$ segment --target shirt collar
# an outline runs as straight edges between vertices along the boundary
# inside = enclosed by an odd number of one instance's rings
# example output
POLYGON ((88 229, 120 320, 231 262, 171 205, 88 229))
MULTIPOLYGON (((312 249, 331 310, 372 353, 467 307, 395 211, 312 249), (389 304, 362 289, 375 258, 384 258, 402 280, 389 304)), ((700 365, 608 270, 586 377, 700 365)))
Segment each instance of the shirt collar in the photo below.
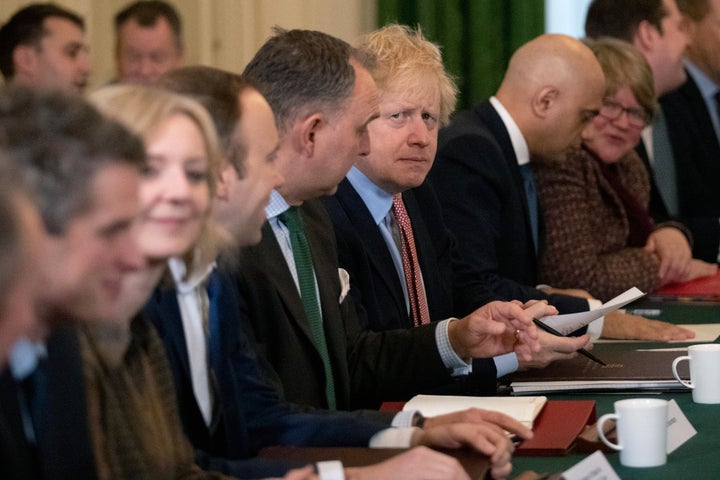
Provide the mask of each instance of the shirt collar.
POLYGON ((524 165, 530 162, 529 148, 526 141, 522 133, 510 114, 498 99, 493 95, 489 100, 490 102, 497 112, 506 128, 510 137, 511 143, 517 159, 518 165, 524 165))
POLYGON ((26 338, 22 338, 13 345, 10 355, 9 362, 9 367, 12 377, 17 381, 21 381, 30 376, 36 369, 41 359, 47 358, 47 350, 46 345, 42 342, 34 342, 26 338))
POLYGON ((697 85, 703 98, 710 100, 714 102, 714 97, 720 89, 710 78, 688 59, 685 59, 685 65, 690 75, 697 85))
POLYGON ((379 224, 386 217, 392 206, 393 196, 376 185, 365 175, 359 170, 353 166, 346 177, 357 192, 365 204, 374 220, 375 224, 379 224))
POLYGON ((269 203, 265 210, 266 212, 266 217, 269 219, 276 217, 284 212, 290 208, 290 206, 285 200, 280 193, 275 190, 272 190, 269 203))
POLYGON ((201 285, 209 276, 216 265, 215 261, 202 268, 197 268, 189 278, 185 278, 187 271, 187 267, 185 263, 181 258, 173 257, 168 260, 168 266, 174 281, 175 287, 177 292, 183 294, 191 292, 201 285))

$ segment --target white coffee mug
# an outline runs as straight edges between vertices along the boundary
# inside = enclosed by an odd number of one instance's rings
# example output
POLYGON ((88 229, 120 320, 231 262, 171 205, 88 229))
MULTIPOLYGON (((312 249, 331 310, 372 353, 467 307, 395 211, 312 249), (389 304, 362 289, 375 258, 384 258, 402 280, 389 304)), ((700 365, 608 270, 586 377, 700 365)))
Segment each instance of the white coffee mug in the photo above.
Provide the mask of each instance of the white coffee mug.
POLYGON ((634 467, 652 467, 666 464, 667 448, 668 401, 660 399, 639 398, 621 400, 614 403, 615 413, 602 415, 597 423, 598 434, 603 442, 610 447, 620 452, 620 463, 625 466, 634 467), (616 427, 618 444, 614 444, 607 439, 601 426, 609 419, 616 419, 616 427))
POLYGON ((688 347, 688 351, 689 355, 676 358, 672 364, 672 368, 673 374, 678 381, 687 387, 692 389, 693 402, 704 404, 716 404, 720 403, 720 344, 699 344, 688 347), (689 360, 690 377, 690 381, 681 379, 677 371, 677 367, 680 362, 685 360, 689 360))

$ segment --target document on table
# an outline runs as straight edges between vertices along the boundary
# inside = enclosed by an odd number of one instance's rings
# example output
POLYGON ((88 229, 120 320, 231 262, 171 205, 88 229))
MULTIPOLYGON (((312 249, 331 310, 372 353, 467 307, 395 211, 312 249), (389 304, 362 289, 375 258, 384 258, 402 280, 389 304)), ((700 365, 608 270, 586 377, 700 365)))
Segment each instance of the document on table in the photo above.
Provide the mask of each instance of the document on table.
POLYGON ((543 317, 542 322, 565 335, 584 327, 593 321, 645 295, 645 294, 636 287, 635 286, 605 303, 598 309, 589 311, 576 313, 543 317))
MULTIPOLYGON (((671 341, 665 343, 714 343, 720 335, 720 324, 676 324, 679 326, 695 332, 695 337, 689 340, 671 341)), ((593 343, 627 343, 650 342, 652 340, 629 340, 607 339, 600 338, 594 341, 593 343)))

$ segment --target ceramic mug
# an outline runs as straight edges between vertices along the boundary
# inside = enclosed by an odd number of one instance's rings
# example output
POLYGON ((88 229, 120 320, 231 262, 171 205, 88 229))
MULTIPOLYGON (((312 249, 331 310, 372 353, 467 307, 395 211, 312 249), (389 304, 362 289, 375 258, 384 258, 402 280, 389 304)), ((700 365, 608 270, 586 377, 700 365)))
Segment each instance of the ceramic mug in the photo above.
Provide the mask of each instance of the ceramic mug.
POLYGON ((672 364, 672 368, 673 374, 678 381, 687 387, 692 389, 693 402, 704 404, 716 404, 720 403, 720 344, 699 344, 688 347, 688 355, 679 357, 674 360, 672 364), (690 377, 690 381, 681 379, 677 371, 677 366, 681 361, 689 360, 690 377))
POLYGON ((667 455, 667 433, 668 401, 660 399, 638 398, 621 400, 614 403, 615 413, 602 415, 597 423, 598 434, 603 442, 611 448, 619 451, 621 465, 632 467, 653 467, 665 464, 667 455), (610 442, 606 437, 602 428, 603 423, 611 419, 615 419, 618 442, 617 444, 610 442))

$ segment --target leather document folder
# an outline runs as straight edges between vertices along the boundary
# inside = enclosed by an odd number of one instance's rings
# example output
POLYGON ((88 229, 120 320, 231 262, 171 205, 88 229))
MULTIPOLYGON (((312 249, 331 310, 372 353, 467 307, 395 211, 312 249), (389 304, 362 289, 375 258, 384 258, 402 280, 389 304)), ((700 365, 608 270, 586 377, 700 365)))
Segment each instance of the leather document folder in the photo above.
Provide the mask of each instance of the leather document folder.
POLYGON ((516 447, 515 456, 562 456, 571 453, 574 449, 577 438, 588 424, 594 423, 597 419, 595 400, 549 400, 536 419, 533 429, 534 437, 521 443, 516 447))
MULTIPOLYGON (((582 356, 555 362, 545 368, 519 372, 510 376, 510 386, 514 395, 537 395, 550 393, 663 391, 687 390, 672 376, 671 363, 678 356, 687 355, 687 350, 667 350, 603 349, 593 349, 607 364, 602 366, 582 356)), ((682 378, 689 378, 689 369, 687 363, 680 363, 678 371, 682 378)))
MULTIPOLYGON (((407 451, 407 449, 380 449, 357 447, 266 447, 260 451, 259 456, 263 458, 278 459, 287 462, 297 462, 298 467, 319 461, 334 460, 340 460, 345 467, 357 467, 371 465, 388 459, 394 456, 407 451)), ((487 457, 477 452, 467 449, 450 450, 446 449, 436 449, 436 450, 454 457, 459 461, 471 479, 476 480, 485 479, 490 469, 490 464, 487 457)))

